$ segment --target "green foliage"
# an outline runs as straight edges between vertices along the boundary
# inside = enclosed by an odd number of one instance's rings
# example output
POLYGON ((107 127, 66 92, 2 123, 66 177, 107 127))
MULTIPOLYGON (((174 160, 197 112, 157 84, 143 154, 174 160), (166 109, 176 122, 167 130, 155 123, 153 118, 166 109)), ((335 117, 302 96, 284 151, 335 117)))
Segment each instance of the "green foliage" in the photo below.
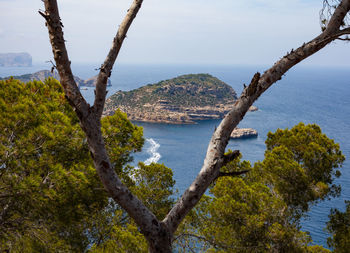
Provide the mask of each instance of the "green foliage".
POLYGON ((144 143, 143 134, 143 129, 134 125, 127 119, 127 115, 119 110, 117 110, 113 116, 103 117, 101 121, 102 125, 102 132, 107 152, 108 152, 110 160, 120 178, 123 179, 126 184, 130 184, 130 180, 129 176, 131 167, 125 165, 133 161, 131 154, 134 152, 140 152, 144 143))
MULTIPOLYGON (((161 164, 157 164, 153 163, 149 165, 139 163, 138 167, 131 170, 130 173, 132 175, 129 187, 134 194, 156 215, 158 219, 163 219, 170 210, 174 203, 172 196, 174 195, 174 190, 173 190, 175 182, 172 178, 173 175, 172 170, 161 164)), ((112 214, 111 209, 108 209, 106 215, 102 216, 102 220, 96 221, 100 225, 97 231, 98 235, 94 237, 100 239, 95 241, 90 252, 147 252, 147 243, 145 239, 138 229, 136 225, 132 219, 130 219, 126 212, 119 208, 116 208, 112 214)))
POLYGON ((230 178, 229 177, 219 179, 216 185, 212 190, 214 197, 208 208, 211 218, 206 220, 207 225, 202 233, 220 248, 237 252, 271 252, 269 251, 284 252, 290 249, 290 252, 301 252, 306 246, 310 239, 294 225, 289 223, 289 215, 286 211, 287 207, 283 200, 274 196, 269 187, 259 182, 250 182, 241 178, 230 178))
MULTIPOLYGON (((5 81, 0 81, 0 222, 0 250, 10 250, 14 252, 31 252, 74 251, 81 252, 85 250, 92 239, 93 233, 85 233, 95 229, 94 219, 102 219, 100 213, 109 206, 108 198, 93 167, 85 137, 78 123, 77 117, 65 99, 61 86, 56 80, 50 79, 44 83, 35 81, 25 84, 13 79, 5 81)), ((131 160, 131 153, 140 150, 143 144, 142 129, 134 126, 127 120, 125 115, 119 112, 113 116, 104 118, 102 124, 102 130, 106 135, 105 140, 111 154, 112 161, 117 167, 117 173, 122 174, 122 167, 131 160)))
POLYGON ((288 206, 293 209, 297 213, 301 214, 309 209, 309 205, 313 203, 331 196, 335 197, 339 195, 340 191, 340 186, 333 184, 333 179, 340 176, 340 171, 335 169, 341 166, 345 158, 340 151, 339 145, 322 133, 320 127, 314 124, 306 125, 300 123, 291 129, 282 130, 278 129, 274 134, 270 132, 266 141, 267 148, 264 161, 255 165, 264 174, 268 184, 273 184, 278 193, 281 194, 288 206))
POLYGON ((145 205, 156 215, 158 219, 162 220, 170 210, 174 202, 173 198, 175 181, 173 179, 173 173, 171 169, 166 167, 162 164, 157 164, 153 163, 150 165, 146 165, 140 161, 137 168, 132 171, 135 183, 135 187, 130 188, 135 193, 137 197, 144 201, 145 205))
POLYGON ((339 145, 324 135, 317 125, 305 125, 301 123, 291 129, 279 130, 274 133, 269 133, 266 142, 267 147, 264 160, 256 163, 253 167, 246 161, 241 162, 238 158, 221 169, 226 172, 249 170, 248 175, 237 177, 221 177, 213 185, 210 191, 212 195, 207 197, 197 206, 179 232, 179 244, 194 248, 200 247, 201 251, 234 252, 329 252, 320 246, 308 246, 311 240, 307 233, 300 231, 300 219, 308 209, 310 205, 329 196, 336 196, 339 192, 339 187, 333 184, 333 176, 339 176, 339 172, 334 170, 344 162, 344 157, 339 149, 339 145), (193 238, 197 239, 197 244, 187 242, 193 238))
POLYGON ((173 106, 214 106, 219 104, 230 103, 237 99, 236 93, 230 86, 216 78, 208 74, 190 74, 181 76, 171 79, 162 81, 155 84, 150 84, 134 90, 126 92, 118 92, 109 98, 106 103, 106 108, 123 106, 142 109, 143 105, 148 104, 154 105, 162 101, 173 106))
POLYGON ((110 219, 107 223, 103 223, 100 227, 102 233, 100 235, 99 240, 96 241, 88 252, 95 253, 101 253, 118 252, 122 253, 126 252, 135 253, 147 252, 147 243, 145 238, 139 231, 136 225, 131 221, 126 221, 126 214, 121 210, 117 210, 119 211, 114 212, 110 219))
POLYGON ((333 248, 335 253, 345 253, 349 252, 350 246, 350 201, 346 201, 346 211, 342 212, 336 209, 332 209, 329 216, 330 220, 327 224, 327 229, 332 235, 331 239, 329 237, 327 242, 329 246, 333 248))
POLYGON ((311 245, 313 246, 308 246, 307 251, 309 253, 331 253, 331 251, 322 247, 323 246, 315 245, 311 245))
MULTIPOLYGON (((61 87, 57 81, 50 79, 45 82, 30 82, 25 84, 12 79, 0 82, 0 176, 0 249, 15 252, 147 252, 147 243, 134 222, 121 207, 108 198, 93 167, 85 138, 74 112, 65 100, 61 87)), ((219 178, 210 188, 211 196, 204 196, 201 201, 180 226, 175 236, 174 250, 186 252, 190 249, 213 252, 330 252, 319 246, 308 246, 311 240, 307 233, 300 231, 299 221, 311 205, 330 196, 337 196, 340 190, 339 186, 333 184, 333 178, 341 175, 336 169, 345 161, 338 144, 326 137, 316 125, 305 125, 301 123, 291 129, 281 130, 267 134, 265 159, 252 166, 249 162, 236 159, 220 170, 226 172, 250 170, 246 176, 219 178)), ((126 164, 132 161, 132 153, 141 150, 143 144, 142 129, 130 123, 124 113, 117 111, 113 116, 102 118, 102 132, 111 161, 121 179, 130 189, 159 219, 163 219, 174 204, 174 182, 172 170, 160 164, 146 165, 140 162, 136 169, 126 164)), ((349 245, 349 203, 346 212, 332 211, 327 229, 334 235, 328 242, 337 252, 345 252, 349 245)), ((179 78, 175 85, 193 81, 192 75, 179 78)), ((208 75, 195 77, 205 81, 208 75)))

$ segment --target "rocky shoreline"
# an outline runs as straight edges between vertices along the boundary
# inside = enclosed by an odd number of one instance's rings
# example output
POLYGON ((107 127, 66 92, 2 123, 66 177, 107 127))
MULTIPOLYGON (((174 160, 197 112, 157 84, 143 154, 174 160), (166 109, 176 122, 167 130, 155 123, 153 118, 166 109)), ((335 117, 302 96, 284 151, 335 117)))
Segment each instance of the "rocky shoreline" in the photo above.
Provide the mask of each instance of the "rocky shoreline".
MULTIPOLYGON (((229 104, 230 105, 223 105, 215 107, 208 106, 202 107, 194 107, 190 108, 186 107, 177 107, 177 108, 165 106, 161 106, 157 105, 153 106, 152 110, 147 109, 145 110, 140 109, 136 109, 129 107, 120 106, 120 110, 127 113, 128 119, 132 121, 154 123, 179 124, 194 124, 198 121, 203 120, 218 119, 222 119, 231 109, 233 105, 229 104)), ((105 110, 104 115, 114 115, 115 108, 111 110, 105 110)), ((258 107, 253 106, 248 110, 252 112, 258 110, 258 107)))

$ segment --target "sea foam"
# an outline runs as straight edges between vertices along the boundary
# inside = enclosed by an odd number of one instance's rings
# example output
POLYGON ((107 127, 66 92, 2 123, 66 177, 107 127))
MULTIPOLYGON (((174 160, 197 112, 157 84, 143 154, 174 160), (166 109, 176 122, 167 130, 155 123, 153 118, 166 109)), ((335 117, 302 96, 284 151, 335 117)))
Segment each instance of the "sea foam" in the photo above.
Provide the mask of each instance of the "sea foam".
POLYGON ((148 142, 149 142, 150 146, 146 151, 150 156, 149 158, 144 161, 144 162, 146 165, 150 165, 152 163, 156 163, 160 160, 161 156, 158 150, 160 146, 161 145, 154 140, 155 139, 150 138, 145 140, 148 142))

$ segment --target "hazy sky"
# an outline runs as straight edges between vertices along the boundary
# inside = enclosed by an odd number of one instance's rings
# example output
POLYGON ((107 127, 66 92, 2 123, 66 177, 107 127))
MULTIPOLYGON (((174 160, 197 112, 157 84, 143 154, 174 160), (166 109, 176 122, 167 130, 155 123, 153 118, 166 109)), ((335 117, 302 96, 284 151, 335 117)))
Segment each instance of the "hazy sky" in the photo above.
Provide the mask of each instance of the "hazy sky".
MULTIPOLYGON (((308 41, 320 33, 319 12, 322 6, 322 0, 145 0, 141 9, 128 34, 118 59, 120 63, 166 63, 189 64, 266 64, 271 65, 288 51, 308 41)), ((103 61, 108 51, 119 24, 124 16, 132 0, 58 0, 70 57, 73 62, 91 62, 95 63, 103 61)), ((0 53, 29 51, 35 62, 42 62, 52 58, 47 32, 43 19, 37 11, 44 8, 41 0, 0 0, 0 53)), ((332 44, 308 59, 305 63, 315 65, 350 66, 350 44, 339 41, 332 44)))

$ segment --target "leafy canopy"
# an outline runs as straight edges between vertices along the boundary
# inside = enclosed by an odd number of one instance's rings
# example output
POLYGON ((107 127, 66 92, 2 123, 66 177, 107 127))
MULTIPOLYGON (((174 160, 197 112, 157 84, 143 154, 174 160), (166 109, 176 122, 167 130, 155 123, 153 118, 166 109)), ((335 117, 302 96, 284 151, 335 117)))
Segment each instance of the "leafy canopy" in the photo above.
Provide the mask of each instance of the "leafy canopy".
MULTIPOLYGON (((50 79, 45 82, 30 82, 26 84, 12 79, 0 82, 0 190, 0 250, 9 250, 15 252, 83 252, 147 252, 147 243, 134 222, 119 206, 109 199, 100 182, 93 167, 86 141, 74 113, 66 101, 61 87, 57 81, 50 79)), ((300 231, 300 219, 312 204, 340 193, 340 187, 332 183, 334 178, 341 175, 337 168, 345 161, 338 144, 323 134, 318 126, 301 123, 291 129, 280 130, 267 134, 265 159, 254 164, 237 159, 222 168, 223 172, 251 170, 246 176, 219 178, 211 187, 209 196, 204 196, 199 204, 186 218, 175 235, 174 248, 179 251, 194 250, 232 252, 330 252, 320 246, 308 246, 311 240, 307 233, 300 231)), ((129 188, 159 219, 163 218, 174 204, 174 182, 172 170, 160 164, 146 165, 140 162, 137 168, 126 165, 132 161, 132 153, 141 150, 143 144, 142 129, 131 124, 123 113, 117 111, 114 116, 102 118, 102 130, 109 155, 117 173, 129 188)), ((337 252, 345 252, 349 244, 348 208, 345 214, 333 209, 327 229, 334 235, 328 242, 337 252)))
POLYGON ((252 167, 249 162, 237 159, 222 168, 222 172, 249 170, 250 172, 244 176, 238 177, 221 177, 213 185, 210 191, 211 195, 205 197, 188 218, 187 223, 183 225, 181 233, 178 237, 183 249, 200 246, 201 250, 229 252, 325 252, 329 251, 319 246, 308 246, 311 240, 307 233, 300 231, 300 219, 311 205, 330 196, 337 196, 341 188, 333 183, 334 176, 339 176, 340 172, 336 169, 345 161, 338 144, 323 134, 317 125, 305 125, 301 123, 290 129, 278 130, 274 133, 269 133, 266 142, 267 149, 264 160, 256 163, 252 167), (190 242, 194 237, 198 243, 190 242))
MULTIPOLYGON (((55 79, 49 79, 45 83, 33 81, 26 84, 13 79, 5 81, 0 81, 0 222, 0 251, 7 250, 18 252, 50 252, 54 250, 83 252, 94 238, 92 231, 97 229, 93 219, 99 219, 103 210, 110 208, 110 201, 100 182, 92 163, 85 138, 74 112, 66 101, 60 84, 55 79)), ((143 144, 142 129, 131 124, 127 119, 125 114, 118 112, 113 116, 104 118, 101 123, 111 160, 119 174, 123 174, 123 167, 132 160, 131 153, 140 150, 143 144)))
POLYGON ((350 201, 346 201, 346 211, 342 212, 337 209, 332 209, 329 216, 330 220, 327 224, 327 230, 331 233, 332 237, 328 238, 327 242, 329 246, 333 248, 335 253, 347 253, 350 248, 350 201))

